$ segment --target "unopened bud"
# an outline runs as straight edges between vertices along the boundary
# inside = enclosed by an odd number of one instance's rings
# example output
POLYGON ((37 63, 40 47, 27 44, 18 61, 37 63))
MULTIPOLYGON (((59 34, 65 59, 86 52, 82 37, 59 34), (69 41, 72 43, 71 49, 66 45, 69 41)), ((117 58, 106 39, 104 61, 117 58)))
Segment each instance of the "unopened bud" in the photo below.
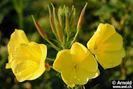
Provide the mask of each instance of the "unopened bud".
POLYGON ((47 71, 49 71, 51 69, 51 65, 47 63, 45 65, 47 71))
POLYGON ((64 35, 61 27, 58 21, 57 16, 55 10, 55 8, 53 4, 51 4, 53 9, 53 17, 55 28, 57 33, 58 39, 60 42, 64 42, 64 35))
POLYGON ((78 22, 77 26, 77 30, 79 30, 80 29, 83 22, 83 18, 85 13, 85 10, 87 6, 87 2, 81 12, 78 22))
POLYGON ((46 39, 47 37, 46 33, 45 32, 37 21, 36 22, 33 16, 32 17, 32 18, 34 22, 35 26, 37 30, 41 36, 42 38, 46 39))

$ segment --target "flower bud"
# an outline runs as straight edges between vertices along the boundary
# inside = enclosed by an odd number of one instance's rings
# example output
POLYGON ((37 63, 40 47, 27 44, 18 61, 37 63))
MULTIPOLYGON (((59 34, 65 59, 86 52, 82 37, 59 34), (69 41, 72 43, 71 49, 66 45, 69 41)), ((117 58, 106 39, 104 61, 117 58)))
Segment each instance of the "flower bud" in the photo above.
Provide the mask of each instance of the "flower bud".
POLYGON ((35 26, 37 30, 41 36, 42 38, 46 39, 47 37, 46 32, 45 32, 37 21, 36 22, 33 16, 32 17, 32 18, 34 22, 35 26))

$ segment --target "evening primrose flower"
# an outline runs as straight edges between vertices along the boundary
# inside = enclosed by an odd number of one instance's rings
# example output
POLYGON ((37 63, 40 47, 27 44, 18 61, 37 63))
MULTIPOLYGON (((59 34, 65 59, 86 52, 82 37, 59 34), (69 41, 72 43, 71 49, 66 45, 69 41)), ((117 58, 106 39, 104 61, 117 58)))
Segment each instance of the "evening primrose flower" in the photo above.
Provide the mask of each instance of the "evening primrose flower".
POLYGON ((98 61, 103 67, 105 69, 114 67, 120 64, 122 60, 122 59, 125 55, 125 52, 123 46, 123 40, 121 36, 121 35, 116 32, 114 27, 112 25, 108 24, 102 24, 102 23, 98 26, 97 30, 90 40, 88 41, 87 46, 90 51, 94 54, 95 54, 96 57, 98 61))
POLYGON ((6 65, 6 69, 11 68, 18 81, 21 82, 27 80, 32 80, 37 78, 42 75, 42 74, 45 70, 45 61, 47 53, 47 49, 46 45, 42 44, 40 44, 33 42, 29 42, 23 30, 20 30, 16 29, 11 35, 11 37, 8 44, 9 59, 7 64, 6 65))
POLYGON ((94 56, 90 53, 86 47, 81 44, 77 42, 76 42, 72 45, 71 49, 66 49, 59 51, 53 64, 53 68, 57 71, 61 73, 61 76, 64 82, 70 87, 74 87, 76 85, 83 85, 87 83, 89 79, 91 79, 97 77, 99 74, 98 65, 95 59, 94 60, 94 56))

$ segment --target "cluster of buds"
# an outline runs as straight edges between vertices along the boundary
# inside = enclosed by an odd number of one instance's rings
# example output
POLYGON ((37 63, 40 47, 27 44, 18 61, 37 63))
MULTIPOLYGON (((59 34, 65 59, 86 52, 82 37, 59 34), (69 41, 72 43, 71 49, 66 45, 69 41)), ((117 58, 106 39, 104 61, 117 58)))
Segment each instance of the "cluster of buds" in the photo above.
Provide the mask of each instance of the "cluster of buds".
POLYGON ((49 12, 49 20, 51 28, 51 30, 55 37, 57 41, 58 46, 57 44, 56 46, 53 42, 52 43, 49 39, 45 31, 39 24, 37 21, 36 22, 33 16, 32 16, 34 23, 39 33, 42 37, 44 39, 54 48, 59 51, 59 50, 67 48, 70 48, 72 44, 76 39, 80 30, 83 20, 83 17, 85 13, 85 8, 86 10, 87 3, 86 3, 80 14, 77 25, 75 22, 76 22, 75 18, 76 20, 76 11, 73 5, 72 8, 69 8, 65 6, 57 8, 59 9, 57 11, 52 3, 51 6, 48 6, 49 12))

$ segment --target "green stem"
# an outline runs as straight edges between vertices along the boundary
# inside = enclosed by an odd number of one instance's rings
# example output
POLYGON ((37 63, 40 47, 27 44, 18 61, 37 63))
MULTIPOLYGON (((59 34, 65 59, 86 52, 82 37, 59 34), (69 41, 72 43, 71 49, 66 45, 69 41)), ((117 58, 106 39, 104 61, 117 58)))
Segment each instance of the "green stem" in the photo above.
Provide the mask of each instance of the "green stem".
POLYGON ((61 50, 50 41, 51 40, 46 39, 45 39, 51 46, 52 47, 56 50, 58 51, 61 50))
POLYGON ((19 12, 21 13, 18 13, 19 22, 19 26, 22 30, 23 28, 23 13, 19 12))
POLYGON ((83 84, 82 89, 85 89, 85 86, 83 84))
POLYGON ((67 34, 67 39, 65 40, 69 41, 69 34, 67 34))
POLYGON ((48 58, 45 58, 49 61, 52 61, 53 63, 54 59, 50 58, 46 57, 48 58))
POLYGON ((79 31, 79 29, 78 29, 73 39, 74 40, 72 40, 70 45, 72 45, 75 41, 78 35, 79 31))
POLYGON ((125 55, 126 53, 125 58, 123 58, 121 65, 121 77, 119 77, 123 80, 126 79, 127 73, 126 63, 128 58, 127 55, 128 55, 127 51, 125 51, 125 55))

